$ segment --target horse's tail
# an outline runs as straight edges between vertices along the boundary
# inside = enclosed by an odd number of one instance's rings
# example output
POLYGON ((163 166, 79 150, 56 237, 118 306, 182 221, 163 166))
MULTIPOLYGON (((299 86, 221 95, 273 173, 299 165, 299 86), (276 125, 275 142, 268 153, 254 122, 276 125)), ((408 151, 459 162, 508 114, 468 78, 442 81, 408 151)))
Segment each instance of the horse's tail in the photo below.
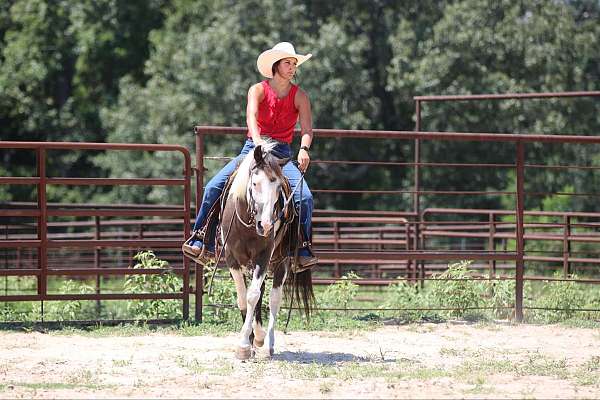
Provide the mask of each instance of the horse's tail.
POLYGON ((292 272, 290 276, 286 280, 284 287, 284 294, 288 302, 292 302, 300 306, 300 307, 307 319, 310 319, 310 315, 315 301, 312 282, 312 277, 311 268, 297 273, 292 272))

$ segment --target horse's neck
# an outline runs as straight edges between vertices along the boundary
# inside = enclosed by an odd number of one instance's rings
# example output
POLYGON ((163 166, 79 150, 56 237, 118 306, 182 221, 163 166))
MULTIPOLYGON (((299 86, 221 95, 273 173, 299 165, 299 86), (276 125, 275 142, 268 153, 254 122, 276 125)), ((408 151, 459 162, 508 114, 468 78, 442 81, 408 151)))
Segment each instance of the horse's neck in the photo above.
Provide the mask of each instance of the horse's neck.
POLYGON ((233 212, 237 217, 242 224, 248 227, 248 224, 252 224, 252 219, 247 199, 244 197, 240 197, 233 195, 228 196, 228 200, 226 206, 230 204, 233 208, 233 212))

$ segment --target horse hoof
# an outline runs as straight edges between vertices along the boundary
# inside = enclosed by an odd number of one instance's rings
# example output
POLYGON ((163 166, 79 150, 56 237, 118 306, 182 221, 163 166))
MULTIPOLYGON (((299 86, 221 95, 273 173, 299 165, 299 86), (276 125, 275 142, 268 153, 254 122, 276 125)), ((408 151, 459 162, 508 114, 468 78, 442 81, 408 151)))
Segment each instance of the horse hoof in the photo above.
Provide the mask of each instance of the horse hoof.
POLYGON ((236 350, 236 358, 242 360, 246 360, 250 359, 252 352, 251 348, 249 346, 248 348, 244 347, 238 346, 236 350))
POLYGON ((255 338, 253 342, 254 347, 260 348, 261 347, 264 345, 264 338, 263 340, 259 340, 255 338))

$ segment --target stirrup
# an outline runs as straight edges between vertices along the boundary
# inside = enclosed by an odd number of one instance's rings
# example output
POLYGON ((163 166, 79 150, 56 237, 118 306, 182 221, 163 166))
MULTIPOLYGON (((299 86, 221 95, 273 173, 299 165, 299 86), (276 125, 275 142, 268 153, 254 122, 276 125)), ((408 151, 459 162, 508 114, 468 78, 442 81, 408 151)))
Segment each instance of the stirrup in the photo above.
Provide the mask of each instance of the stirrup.
POLYGON ((297 260, 295 259, 292 260, 292 273, 297 274, 313 268, 317 265, 319 261, 317 257, 313 255, 307 256, 299 256, 297 260))
POLYGON ((184 255, 190 258, 194 259, 200 255, 202 248, 191 245, 196 241, 203 241, 204 237, 204 232, 199 230, 192 232, 191 236, 187 239, 185 241, 182 246, 182 251, 184 255))

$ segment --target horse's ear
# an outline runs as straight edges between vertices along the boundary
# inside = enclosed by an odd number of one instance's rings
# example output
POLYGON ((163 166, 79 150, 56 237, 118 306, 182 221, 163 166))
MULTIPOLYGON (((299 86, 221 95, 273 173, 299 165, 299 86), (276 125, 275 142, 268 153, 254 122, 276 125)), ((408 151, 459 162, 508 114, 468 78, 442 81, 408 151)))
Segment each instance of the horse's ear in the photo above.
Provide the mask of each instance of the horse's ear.
POLYGON ((254 152, 254 158, 257 165, 261 164, 263 161, 263 156, 262 149, 261 145, 259 145, 255 147, 254 152))
POLYGON ((288 157, 286 158, 278 159, 277 162, 281 168, 282 167, 285 166, 290 160, 292 158, 288 157))

